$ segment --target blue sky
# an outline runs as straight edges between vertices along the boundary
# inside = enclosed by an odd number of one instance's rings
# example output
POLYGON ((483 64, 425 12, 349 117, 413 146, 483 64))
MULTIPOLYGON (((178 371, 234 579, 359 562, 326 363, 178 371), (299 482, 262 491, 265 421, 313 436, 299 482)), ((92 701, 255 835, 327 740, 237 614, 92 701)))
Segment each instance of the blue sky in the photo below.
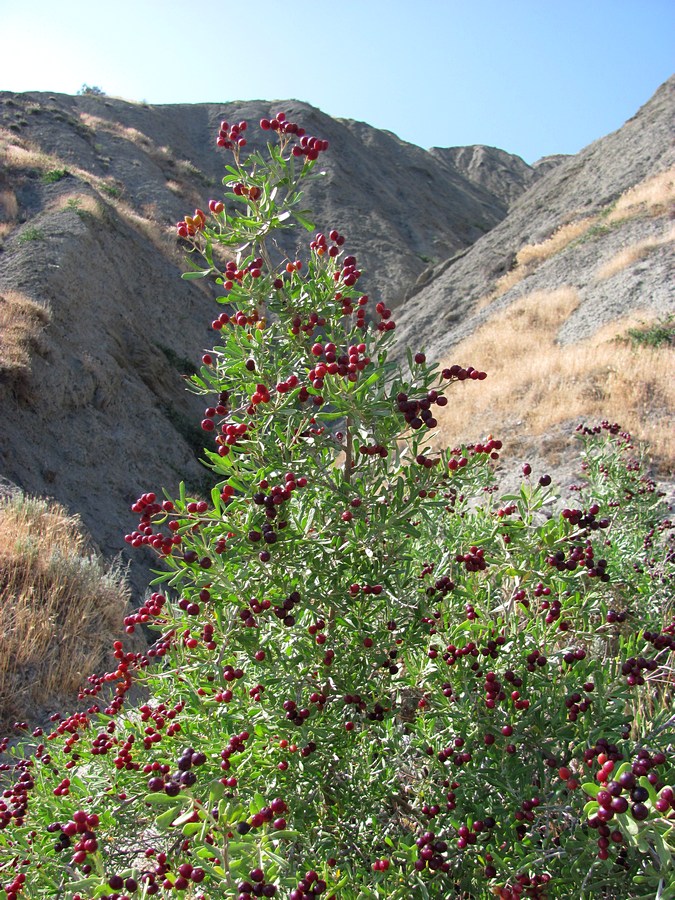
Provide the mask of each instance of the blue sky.
POLYGON ((529 162, 554 152, 572 153, 621 126, 675 70, 675 2, 671 0, 361 0, 279 2, 272 0, 204 0, 200 3, 172 0, 60 0, 31 0, 27 3, 0 0, 0 90, 75 93, 83 83, 99 86, 110 95, 156 103, 300 98, 331 115, 365 121, 424 147, 483 143, 516 153, 529 162))

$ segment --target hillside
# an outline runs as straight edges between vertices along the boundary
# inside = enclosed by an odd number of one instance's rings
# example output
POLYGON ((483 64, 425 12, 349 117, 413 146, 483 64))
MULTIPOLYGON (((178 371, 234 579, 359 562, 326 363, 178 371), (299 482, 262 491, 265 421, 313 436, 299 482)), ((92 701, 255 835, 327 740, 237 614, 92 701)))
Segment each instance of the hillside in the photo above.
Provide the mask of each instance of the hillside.
MULTIPOLYGON (((98 545, 111 555, 127 549, 122 536, 131 527, 129 504, 143 491, 164 486, 173 491, 184 477, 193 490, 203 490, 208 473, 197 462, 202 436, 198 426, 204 406, 185 391, 180 376, 189 373, 212 338, 209 326, 213 317, 209 291, 179 279, 184 263, 174 223, 218 193, 227 155, 214 146, 220 120, 256 120, 280 107, 332 144, 323 176, 312 183, 306 200, 321 227, 336 227, 349 236, 348 246, 367 272, 370 291, 390 304, 400 301, 414 278, 431 262, 461 251, 503 219, 525 163, 510 156, 485 184, 470 178, 463 168, 363 123, 333 119, 300 102, 148 106, 103 97, 4 93, 0 93, 0 415, 7 426, 0 433, 0 476, 31 494, 52 496, 70 510, 79 512, 98 545)), ((147 562, 135 552, 133 573, 139 590, 147 581, 147 562)), ((306 236, 296 234, 278 252, 291 255, 306 236)))
POLYGON ((674 461, 672 448, 675 370, 673 364, 674 263, 675 161, 672 132, 675 109, 675 78, 670 78, 625 126, 555 166, 518 198, 503 221, 469 249, 422 274, 399 315, 399 346, 427 347, 443 363, 471 364, 490 373, 486 383, 458 393, 444 416, 439 416, 443 441, 452 444, 493 432, 506 440, 509 452, 543 454, 542 465, 560 465, 568 439, 577 421, 611 417, 651 444, 662 473, 672 472, 674 461))

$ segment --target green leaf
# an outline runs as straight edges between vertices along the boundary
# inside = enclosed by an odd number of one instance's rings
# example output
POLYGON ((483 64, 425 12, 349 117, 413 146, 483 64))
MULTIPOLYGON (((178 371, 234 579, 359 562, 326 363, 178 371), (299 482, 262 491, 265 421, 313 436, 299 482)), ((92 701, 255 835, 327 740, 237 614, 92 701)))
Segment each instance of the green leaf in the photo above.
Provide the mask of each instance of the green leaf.
POLYGON ((191 809, 178 816, 172 823, 174 827, 179 827, 189 821, 193 817, 194 810, 191 809))
POLYGON ((181 278, 184 280, 191 280, 198 279, 206 277, 210 274, 210 269, 205 270, 186 272, 182 273, 181 278))
POLYGON ((308 231, 314 231, 316 227, 306 216, 305 211, 301 212, 295 211, 293 213, 294 217, 299 223, 303 227, 308 231))
POLYGON ((155 824, 162 830, 166 830, 170 827, 176 816, 182 808, 182 804, 173 807, 155 818, 155 824))
POLYGON ((175 804, 176 797, 171 797, 162 792, 154 792, 146 795, 144 799, 148 803, 152 805, 161 806, 175 804))
POLYGON ((593 782, 589 782, 581 785, 583 791, 588 795, 595 799, 602 788, 597 784, 593 782))

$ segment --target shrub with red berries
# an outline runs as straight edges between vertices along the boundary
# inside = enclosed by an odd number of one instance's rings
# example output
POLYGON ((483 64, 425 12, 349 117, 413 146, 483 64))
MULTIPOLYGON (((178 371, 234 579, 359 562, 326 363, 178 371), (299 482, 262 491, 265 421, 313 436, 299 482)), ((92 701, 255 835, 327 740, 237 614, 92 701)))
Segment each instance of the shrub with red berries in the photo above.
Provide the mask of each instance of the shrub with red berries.
POLYGON ((201 426, 213 487, 203 495, 142 493, 130 507, 138 519, 126 540, 158 556, 150 596, 125 621, 126 631, 151 635, 145 653, 113 645, 114 666, 82 684, 80 710, 52 718, 51 730, 0 740, 0 900, 130 900, 135 897, 311 900, 315 898, 538 898, 670 896, 675 840, 672 577, 672 527, 619 426, 582 427, 581 482, 563 506, 550 476, 524 464, 521 490, 501 497, 494 478, 503 442, 490 436, 471 445, 442 449, 434 440, 437 414, 466 380, 482 381, 487 373, 459 364, 441 370, 417 347, 403 369, 389 358, 396 322, 383 302, 362 292, 362 273, 344 235, 333 228, 317 232, 300 205, 300 186, 328 145, 279 113, 260 123, 269 151, 250 150, 247 123, 222 123, 215 143, 229 155, 224 194, 177 224, 178 237, 190 256, 187 277, 205 279, 219 308, 209 315, 215 347, 193 349, 202 364, 189 388, 206 398, 201 426), (292 259, 279 259, 277 236, 296 224, 308 230, 292 259))

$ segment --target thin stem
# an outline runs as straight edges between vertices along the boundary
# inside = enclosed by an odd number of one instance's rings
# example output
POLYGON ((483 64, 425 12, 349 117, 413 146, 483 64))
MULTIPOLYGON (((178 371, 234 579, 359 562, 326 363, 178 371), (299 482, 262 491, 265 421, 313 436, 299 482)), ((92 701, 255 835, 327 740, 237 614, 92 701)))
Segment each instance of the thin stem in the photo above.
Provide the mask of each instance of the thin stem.
POLYGON ((346 420, 346 439, 344 475, 345 480, 347 483, 351 483, 351 477, 353 453, 352 422, 351 418, 349 415, 346 420))

